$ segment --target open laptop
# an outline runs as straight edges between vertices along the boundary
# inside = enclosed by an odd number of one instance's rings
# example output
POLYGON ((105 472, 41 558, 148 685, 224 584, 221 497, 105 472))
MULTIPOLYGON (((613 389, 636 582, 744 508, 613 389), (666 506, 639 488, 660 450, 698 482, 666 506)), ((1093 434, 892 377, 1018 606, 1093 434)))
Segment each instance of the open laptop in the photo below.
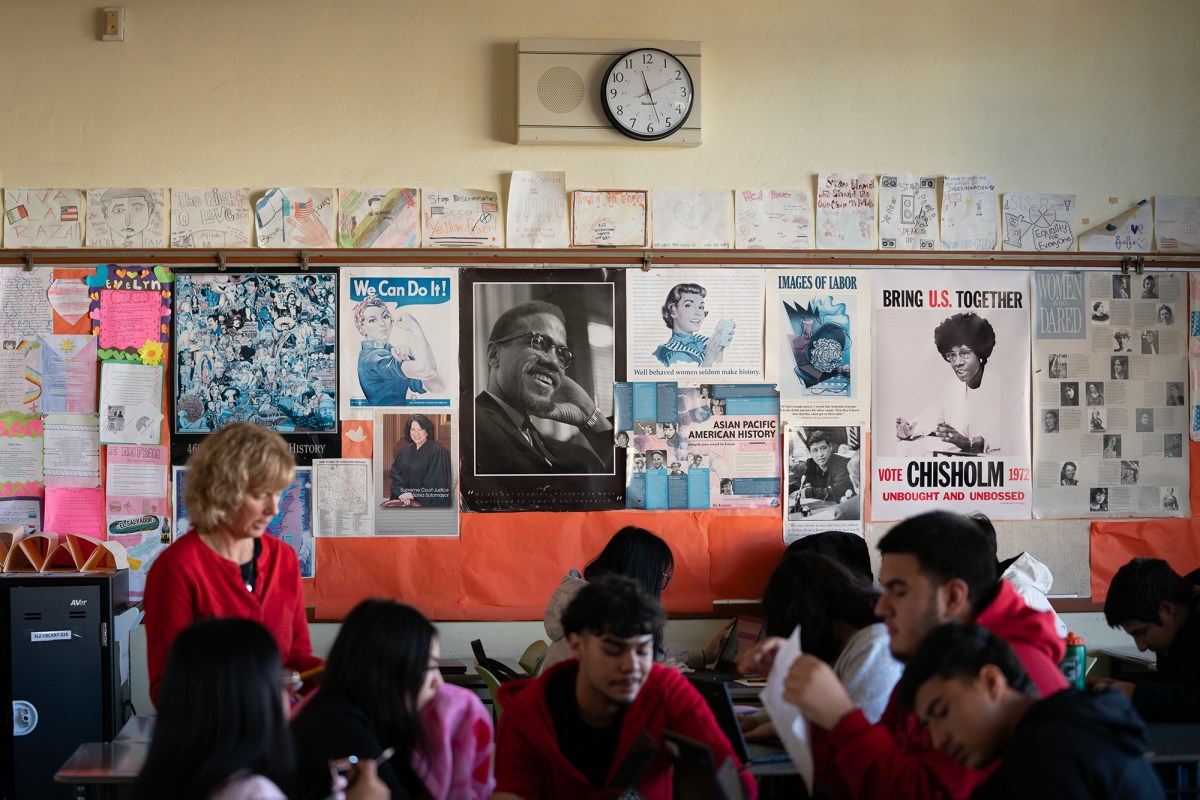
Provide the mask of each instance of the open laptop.
POLYGON ((789 756, 780 746, 747 741, 740 726, 727 683, 689 676, 691 682, 704 698, 712 711, 721 730, 729 740, 734 752, 742 762, 748 766, 758 764, 788 762, 789 756))
POLYGON ((705 744, 668 730, 664 732, 663 745, 672 759, 675 797, 679 800, 743 800, 744 796, 737 771, 731 759, 727 759, 718 769, 711 749, 705 744))
POLYGON ((750 616, 739 615, 722 644, 715 666, 711 669, 697 670, 694 675, 710 680, 725 681, 735 680, 745 676, 736 669, 736 662, 739 656, 753 648, 761 639, 765 627, 762 620, 750 616))

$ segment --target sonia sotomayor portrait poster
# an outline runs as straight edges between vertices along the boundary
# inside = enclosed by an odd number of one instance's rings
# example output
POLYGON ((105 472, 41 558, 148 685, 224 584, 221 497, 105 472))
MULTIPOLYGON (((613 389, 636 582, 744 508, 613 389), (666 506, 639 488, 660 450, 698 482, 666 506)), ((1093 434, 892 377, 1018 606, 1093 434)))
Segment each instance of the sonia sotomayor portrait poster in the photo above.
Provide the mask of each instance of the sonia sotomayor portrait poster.
POLYGON ((888 271, 876 276, 873 284, 874 328, 874 385, 872 457, 872 517, 881 520, 900 519, 922 511, 941 508, 983 512, 994 519, 1028 519, 1031 511, 1029 392, 1030 328, 1029 275, 1017 272, 888 271))

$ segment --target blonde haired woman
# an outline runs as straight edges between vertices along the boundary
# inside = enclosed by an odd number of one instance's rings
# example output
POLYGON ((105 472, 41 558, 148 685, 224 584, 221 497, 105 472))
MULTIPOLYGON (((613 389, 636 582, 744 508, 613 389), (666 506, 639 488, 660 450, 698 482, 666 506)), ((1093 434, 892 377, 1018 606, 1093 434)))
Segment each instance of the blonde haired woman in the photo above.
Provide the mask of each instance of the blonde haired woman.
POLYGON ((280 497, 294 478, 294 459, 280 435, 249 423, 232 424, 209 436, 189 460, 184 499, 193 532, 177 540, 158 557, 148 575, 144 599, 151 701, 157 701, 169 648, 178 633, 195 620, 209 618, 245 618, 261 623, 275 638, 286 668, 304 672, 322 663, 312 654, 297 556, 289 545, 266 533, 270 521, 278 514, 280 497))

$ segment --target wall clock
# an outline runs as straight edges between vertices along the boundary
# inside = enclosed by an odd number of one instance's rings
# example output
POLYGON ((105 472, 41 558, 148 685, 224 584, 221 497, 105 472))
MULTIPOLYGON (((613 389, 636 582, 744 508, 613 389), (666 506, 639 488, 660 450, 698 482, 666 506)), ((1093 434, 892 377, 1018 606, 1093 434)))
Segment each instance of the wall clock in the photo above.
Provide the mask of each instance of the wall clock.
POLYGON ((686 67, 671 53, 655 48, 639 48, 620 55, 603 74, 601 85, 603 110, 610 124, 626 136, 641 141, 656 141, 671 135, 681 128, 691 112, 695 98, 692 78, 686 67))

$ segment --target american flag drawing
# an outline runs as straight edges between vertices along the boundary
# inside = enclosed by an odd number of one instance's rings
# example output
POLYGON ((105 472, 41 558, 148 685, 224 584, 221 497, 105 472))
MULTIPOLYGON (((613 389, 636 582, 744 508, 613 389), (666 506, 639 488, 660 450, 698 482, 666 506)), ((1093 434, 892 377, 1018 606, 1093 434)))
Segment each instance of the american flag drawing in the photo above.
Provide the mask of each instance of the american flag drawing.
POLYGON ((79 217, 78 206, 72 205, 67 205, 65 206, 60 206, 60 221, 65 222, 73 222, 78 221, 79 217))

